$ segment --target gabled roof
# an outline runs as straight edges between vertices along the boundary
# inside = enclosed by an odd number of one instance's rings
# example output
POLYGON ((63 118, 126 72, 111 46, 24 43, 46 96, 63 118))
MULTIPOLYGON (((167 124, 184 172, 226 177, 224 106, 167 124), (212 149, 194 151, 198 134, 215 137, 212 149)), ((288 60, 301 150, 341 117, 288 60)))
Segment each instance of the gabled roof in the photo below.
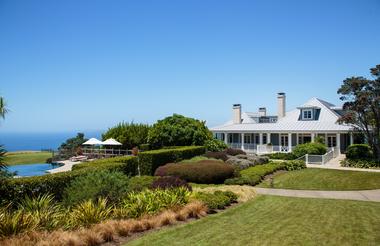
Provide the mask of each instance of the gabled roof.
POLYGON ((242 124, 235 124, 231 121, 227 122, 223 125, 211 128, 211 131, 218 132, 229 131, 246 132, 258 132, 262 131, 281 132, 330 132, 346 132, 352 129, 352 127, 348 125, 343 125, 336 123, 340 116, 334 111, 335 105, 332 104, 317 98, 312 98, 300 107, 313 107, 320 108, 320 112, 318 120, 306 121, 299 120, 300 113, 300 109, 293 110, 286 113, 286 116, 280 119, 275 123, 263 123, 249 122, 249 120, 243 120, 246 114, 242 114, 243 121, 242 124))

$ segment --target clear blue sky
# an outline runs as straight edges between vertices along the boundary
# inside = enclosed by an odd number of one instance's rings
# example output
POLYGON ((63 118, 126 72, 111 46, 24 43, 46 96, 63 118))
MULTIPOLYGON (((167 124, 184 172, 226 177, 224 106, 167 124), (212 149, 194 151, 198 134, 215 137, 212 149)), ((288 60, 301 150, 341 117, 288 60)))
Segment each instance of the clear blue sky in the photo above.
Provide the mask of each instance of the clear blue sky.
POLYGON ((344 78, 355 75, 369 76, 369 68, 380 63, 380 0, 312 1, 223 1, 219 0, 163 1, 50 1, 34 1, 0 0, 0 94, 6 98, 12 112, 0 124, 0 132, 42 132, 105 129, 121 121, 130 121, 152 123, 161 118, 176 113, 207 120, 209 126, 222 123, 231 117, 232 103, 242 103, 243 110, 254 111, 261 106, 267 106, 270 112, 276 112, 276 92, 283 91, 288 94, 288 110, 315 96, 336 103, 340 103, 336 91, 344 78))

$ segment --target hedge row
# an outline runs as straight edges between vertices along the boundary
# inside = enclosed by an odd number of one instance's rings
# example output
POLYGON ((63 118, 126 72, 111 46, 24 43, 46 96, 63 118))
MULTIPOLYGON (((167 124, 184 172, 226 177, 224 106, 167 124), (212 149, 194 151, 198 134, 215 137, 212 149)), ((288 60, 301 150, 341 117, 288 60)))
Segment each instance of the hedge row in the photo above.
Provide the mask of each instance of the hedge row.
POLYGON ((265 176, 273 173, 279 170, 283 170, 292 171, 301 169, 306 168, 305 162, 300 160, 294 160, 278 163, 272 163, 260 165, 255 166, 241 171, 240 173, 241 177, 233 178, 225 180, 225 184, 230 185, 251 185, 253 186, 259 184, 265 176))
POLYGON ((185 159, 190 159, 195 156, 203 155, 205 152, 205 148, 202 146, 190 146, 186 147, 180 147, 173 149, 164 149, 140 152, 138 156, 139 162, 139 166, 141 175, 153 175, 156 169, 161 166, 167 164, 167 163, 178 162, 185 159))
POLYGON ((35 196, 41 194, 53 194, 57 200, 62 200, 63 191, 72 180, 78 177, 86 174, 90 172, 95 172, 101 170, 119 171, 129 176, 135 176, 138 172, 138 166, 140 166, 141 174, 152 175, 156 168, 167 163, 179 161, 184 159, 188 159, 198 155, 202 155, 205 151, 204 147, 192 146, 190 147, 182 147, 174 149, 169 149, 141 152, 138 157, 123 157, 109 158, 81 164, 73 166, 73 170, 70 172, 66 172, 41 176, 27 177, 23 178, 7 179, 0 182, 0 203, 12 202, 16 203, 26 196, 35 196))

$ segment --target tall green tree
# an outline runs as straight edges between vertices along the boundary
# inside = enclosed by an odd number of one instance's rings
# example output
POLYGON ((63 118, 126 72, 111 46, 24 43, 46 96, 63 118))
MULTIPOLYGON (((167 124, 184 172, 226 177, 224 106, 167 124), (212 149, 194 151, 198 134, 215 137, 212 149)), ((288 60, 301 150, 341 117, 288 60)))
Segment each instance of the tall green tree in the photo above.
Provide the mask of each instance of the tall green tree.
POLYGON ((77 133, 77 136, 72 138, 67 139, 64 143, 62 143, 59 149, 74 150, 74 151, 78 149, 82 144, 88 140, 88 139, 85 138, 84 133, 77 133))
POLYGON ((165 146, 176 146, 199 145, 204 145, 206 141, 212 139, 212 134, 206 126, 204 121, 202 121, 195 119, 176 114, 172 115, 162 120, 157 121, 149 131, 148 138, 148 143, 154 148, 159 148, 165 146))
POLYGON ((107 130, 102 136, 103 141, 109 138, 112 138, 123 144, 122 148, 130 149, 134 147, 137 147, 143 144, 147 143, 148 133, 150 126, 146 124, 141 124, 133 122, 129 123, 122 122, 107 130))
POLYGON ((356 130, 364 134, 373 152, 375 158, 380 162, 380 64, 370 70, 373 79, 368 79, 364 77, 353 77, 345 79, 337 92, 341 95, 340 99, 344 102, 343 108, 345 112, 338 121, 342 123, 352 124, 356 130))

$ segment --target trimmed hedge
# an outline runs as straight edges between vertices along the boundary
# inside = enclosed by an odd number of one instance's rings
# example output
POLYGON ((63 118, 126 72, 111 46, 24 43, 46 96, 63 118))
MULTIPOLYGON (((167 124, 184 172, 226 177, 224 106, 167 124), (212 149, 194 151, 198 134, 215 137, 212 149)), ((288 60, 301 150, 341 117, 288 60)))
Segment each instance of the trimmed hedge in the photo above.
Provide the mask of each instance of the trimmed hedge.
POLYGON ((325 145, 321 143, 313 142, 309 142, 311 143, 302 144, 298 145, 294 148, 292 152, 294 155, 297 158, 307 154, 312 155, 324 155, 327 151, 327 149, 325 145))
POLYGON ((346 153, 346 157, 349 159, 353 160, 357 160, 361 159, 368 160, 372 159, 373 156, 371 150, 370 146, 366 144, 353 144, 349 146, 346 153))
POLYGON ((189 159, 195 156, 203 155, 205 152, 205 148, 202 146, 189 146, 185 147, 180 147, 173 149, 164 149, 140 152, 138 156, 139 162, 139 166, 141 175, 153 175, 156 169, 161 166, 167 164, 167 163, 178 162, 185 159, 189 159))
POLYGON ((174 163, 170 163, 166 165, 160 167, 156 170, 155 175, 158 176, 173 176, 178 177, 187 181, 196 183, 205 184, 219 184, 224 182, 227 178, 231 178, 234 173, 234 169, 231 165, 215 160, 203 160, 198 162, 189 162, 181 164, 174 163))
POLYGON ((112 158, 100 159, 95 161, 87 162, 75 165, 72 168, 73 171, 84 169, 92 169, 103 170, 116 171, 124 173, 126 175, 130 176, 134 176, 138 174, 138 160, 136 157, 132 156, 125 156, 123 157, 116 157, 112 158))
POLYGON ((270 158, 270 159, 285 160, 293 160, 297 158, 293 153, 288 153, 278 152, 276 153, 267 154, 263 155, 266 156, 270 158))
POLYGON ((159 177, 156 179, 154 181, 151 186, 152 189, 171 189, 181 187, 188 189, 190 191, 192 191, 192 187, 184 180, 181 179, 177 177, 169 176, 165 176, 163 177, 159 177))
POLYGON ((307 167, 306 166, 305 162, 300 160, 294 160, 278 163, 271 163, 262 165, 258 165, 241 171, 240 173, 241 177, 234 178, 225 180, 224 184, 231 185, 251 185, 253 186, 259 184, 265 176, 273 173, 279 170, 288 170, 286 171, 300 170, 307 167))
POLYGON ((90 172, 96 172, 100 170, 118 171, 128 175, 135 175, 137 170, 137 157, 119 157, 117 158, 112 158, 86 163, 80 164, 73 166, 73 171, 53 174, 49 174, 41 176, 7 179, 0 182, 0 203, 6 203, 8 202, 17 203, 26 196, 36 196, 42 194, 52 194, 58 200, 62 200, 64 190, 70 183, 70 182, 78 177, 86 175, 90 172))

